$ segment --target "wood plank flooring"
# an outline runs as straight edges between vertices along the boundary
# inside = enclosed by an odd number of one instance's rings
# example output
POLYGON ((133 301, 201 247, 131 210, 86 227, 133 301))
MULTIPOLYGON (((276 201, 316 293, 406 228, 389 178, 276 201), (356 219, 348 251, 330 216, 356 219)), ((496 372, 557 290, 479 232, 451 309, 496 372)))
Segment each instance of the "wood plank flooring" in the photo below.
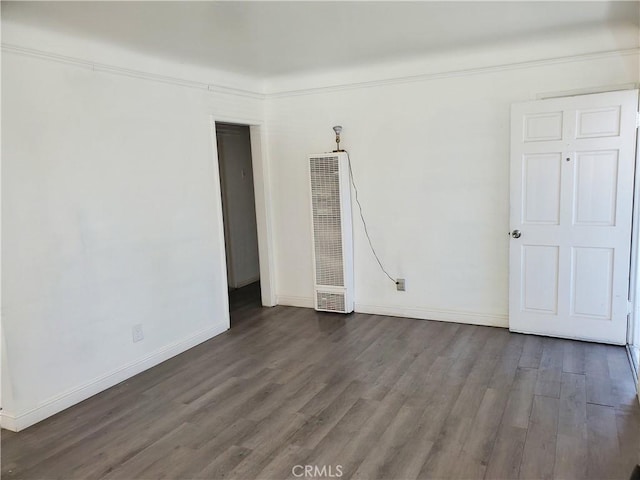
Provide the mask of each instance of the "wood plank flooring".
POLYGON ((635 464, 640 461, 640 410, 624 348, 515 334, 503 329, 360 314, 342 316, 289 307, 235 309, 231 330, 22 432, 1 432, 2 479, 280 479, 291 478, 294 465, 326 466, 316 478, 341 471, 343 478, 364 479, 519 478, 628 479, 635 464))

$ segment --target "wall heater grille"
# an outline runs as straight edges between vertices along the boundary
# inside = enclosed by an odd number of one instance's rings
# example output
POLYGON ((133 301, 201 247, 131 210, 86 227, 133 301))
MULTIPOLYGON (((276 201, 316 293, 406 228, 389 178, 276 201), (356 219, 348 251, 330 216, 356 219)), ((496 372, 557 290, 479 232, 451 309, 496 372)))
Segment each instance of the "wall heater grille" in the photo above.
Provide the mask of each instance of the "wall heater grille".
POLYGON ((319 310, 339 312, 345 312, 345 295, 340 293, 333 293, 316 291, 317 298, 316 299, 317 305, 319 310))
POLYGON ((310 166, 311 202, 313 230, 313 241, 315 288, 316 292, 315 305, 317 310, 347 313, 353 311, 353 259, 351 205, 347 158, 345 153, 334 153, 309 156, 310 166))
POLYGON ((337 157, 319 157, 313 159, 310 166, 311 174, 313 219, 314 229, 314 242, 316 261, 316 284, 323 285, 344 286, 341 219, 340 196, 339 169, 337 157))

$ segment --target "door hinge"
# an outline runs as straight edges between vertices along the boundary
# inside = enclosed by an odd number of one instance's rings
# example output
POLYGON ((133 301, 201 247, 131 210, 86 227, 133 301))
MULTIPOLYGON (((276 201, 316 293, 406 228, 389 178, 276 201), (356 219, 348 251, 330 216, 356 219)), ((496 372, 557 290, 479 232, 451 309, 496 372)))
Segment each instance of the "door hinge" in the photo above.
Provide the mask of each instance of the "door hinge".
POLYGON ((633 312, 633 305, 631 301, 629 300, 627 300, 627 314, 632 314, 633 312))
POLYGON ((636 117, 636 128, 639 128, 640 126, 640 112, 637 112, 636 117))

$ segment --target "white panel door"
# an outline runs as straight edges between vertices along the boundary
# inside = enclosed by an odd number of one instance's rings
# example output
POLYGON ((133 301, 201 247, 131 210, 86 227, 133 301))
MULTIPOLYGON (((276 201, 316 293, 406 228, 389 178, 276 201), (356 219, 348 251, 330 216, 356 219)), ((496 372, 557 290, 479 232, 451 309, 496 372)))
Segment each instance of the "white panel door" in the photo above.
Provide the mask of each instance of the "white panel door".
POLYGON ((553 99, 514 104, 511 113, 510 285, 509 324, 512 331, 619 344, 626 344, 635 154, 635 145, 638 92, 634 90, 553 99))

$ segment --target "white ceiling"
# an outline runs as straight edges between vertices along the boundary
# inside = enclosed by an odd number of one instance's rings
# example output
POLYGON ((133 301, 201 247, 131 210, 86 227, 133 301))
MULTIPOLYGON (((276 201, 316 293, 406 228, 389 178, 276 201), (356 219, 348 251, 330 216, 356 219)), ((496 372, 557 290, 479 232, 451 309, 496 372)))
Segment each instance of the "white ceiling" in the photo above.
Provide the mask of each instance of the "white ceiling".
POLYGON ((640 3, 636 1, 616 2, 396 2, 62 2, 1 2, 3 20, 44 27, 74 35, 87 36, 141 52, 183 62, 261 77, 280 75, 332 67, 356 66, 413 57, 428 53, 498 41, 508 41, 596 25, 638 24, 640 20, 640 3))

